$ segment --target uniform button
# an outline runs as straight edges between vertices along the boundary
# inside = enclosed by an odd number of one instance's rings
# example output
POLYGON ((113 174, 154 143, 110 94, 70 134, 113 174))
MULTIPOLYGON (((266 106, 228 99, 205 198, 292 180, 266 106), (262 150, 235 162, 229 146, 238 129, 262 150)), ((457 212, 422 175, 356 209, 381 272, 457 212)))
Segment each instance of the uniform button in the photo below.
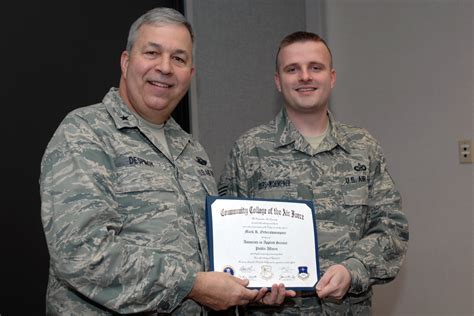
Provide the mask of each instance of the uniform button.
POLYGON ((164 301, 159 304, 159 308, 163 310, 168 310, 170 306, 170 304, 166 301, 164 301))

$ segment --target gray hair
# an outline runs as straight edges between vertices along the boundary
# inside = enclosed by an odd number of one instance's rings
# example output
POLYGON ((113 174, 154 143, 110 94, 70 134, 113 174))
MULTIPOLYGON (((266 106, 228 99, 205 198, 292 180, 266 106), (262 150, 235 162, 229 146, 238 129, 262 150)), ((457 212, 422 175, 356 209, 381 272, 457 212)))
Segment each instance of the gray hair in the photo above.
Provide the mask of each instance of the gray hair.
POLYGON ((171 8, 159 7, 161 8, 155 8, 147 12, 137 19, 131 26, 129 32, 126 49, 130 54, 137 37, 138 31, 142 25, 150 25, 173 24, 178 24, 185 26, 189 32, 192 41, 194 41, 194 37, 191 25, 183 15, 179 12, 171 8))

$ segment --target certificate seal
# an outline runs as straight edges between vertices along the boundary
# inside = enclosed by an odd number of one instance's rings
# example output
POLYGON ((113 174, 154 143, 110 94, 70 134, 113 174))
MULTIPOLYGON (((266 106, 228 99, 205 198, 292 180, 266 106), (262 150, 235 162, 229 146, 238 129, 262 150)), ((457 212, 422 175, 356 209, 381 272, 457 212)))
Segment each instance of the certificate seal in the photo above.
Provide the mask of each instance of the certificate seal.
POLYGON ((307 279, 309 277, 308 268, 307 266, 299 266, 298 269, 298 278, 302 279, 303 280, 307 279))
POLYGON ((223 268, 223 272, 228 273, 228 274, 233 276, 234 274, 234 270, 232 266, 228 265, 227 265, 223 268))
POLYGON ((272 268, 272 267, 268 265, 264 265, 262 266, 261 267, 261 272, 260 274, 263 279, 267 280, 271 279, 273 275, 272 268))

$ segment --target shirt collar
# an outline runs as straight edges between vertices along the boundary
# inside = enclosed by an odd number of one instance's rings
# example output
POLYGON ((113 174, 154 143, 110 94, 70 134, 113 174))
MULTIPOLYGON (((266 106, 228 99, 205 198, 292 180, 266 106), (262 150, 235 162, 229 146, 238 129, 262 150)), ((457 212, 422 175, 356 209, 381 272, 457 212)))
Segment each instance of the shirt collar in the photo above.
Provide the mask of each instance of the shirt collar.
MULTIPOLYGON (((307 152, 309 154, 316 154, 314 151, 294 125, 288 118, 285 107, 283 108, 276 117, 274 121, 276 130, 275 141, 275 147, 282 147, 287 146, 293 143, 294 148, 303 152, 307 152)), ((317 150, 317 152, 326 151, 330 150, 339 145, 345 151, 350 152, 350 148, 349 143, 343 132, 342 132, 340 123, 335 120, 332 113, 328 110, 329 123, 331 126, 331 131, 323 140, 317 150)))
MULTIPOLYGON (((118 89, 113 87, 109 91, 103 99, 103 102, 116 125, 117 129, 130 128, 140 128, 138 120, 119 95, 118 89)), ((185 132, 176 122, 171 116, 164 125, 165 133, 168 143, 170 149, 176 157, 179 156, 189 142, 191 142, 191 135, 185 132)))
POLYGON ((120 96, 117 88, 112 87, 109 91, 104 97, 102 101, 105 105, 108 112, 111 116, 117 128, 117 129, 138 127, 138 121, 131 111, 120 96))

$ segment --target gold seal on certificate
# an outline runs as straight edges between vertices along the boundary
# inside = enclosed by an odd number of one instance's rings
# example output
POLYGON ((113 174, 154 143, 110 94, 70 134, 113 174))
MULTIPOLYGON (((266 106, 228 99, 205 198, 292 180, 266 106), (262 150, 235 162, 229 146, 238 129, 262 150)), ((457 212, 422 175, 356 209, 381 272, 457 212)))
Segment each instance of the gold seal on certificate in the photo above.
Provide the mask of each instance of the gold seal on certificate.
POLYGON ((276 283, 284 283, 287 289, 304 290, 313 290, 319 278, 319 264, 317 248, 317 237, 313 203, 309 201, 246 199, 208 196, 206 203, 206 217, 211 270, 226 272, 242 279, 248 279, 250 288, 270 287, 276 283))

